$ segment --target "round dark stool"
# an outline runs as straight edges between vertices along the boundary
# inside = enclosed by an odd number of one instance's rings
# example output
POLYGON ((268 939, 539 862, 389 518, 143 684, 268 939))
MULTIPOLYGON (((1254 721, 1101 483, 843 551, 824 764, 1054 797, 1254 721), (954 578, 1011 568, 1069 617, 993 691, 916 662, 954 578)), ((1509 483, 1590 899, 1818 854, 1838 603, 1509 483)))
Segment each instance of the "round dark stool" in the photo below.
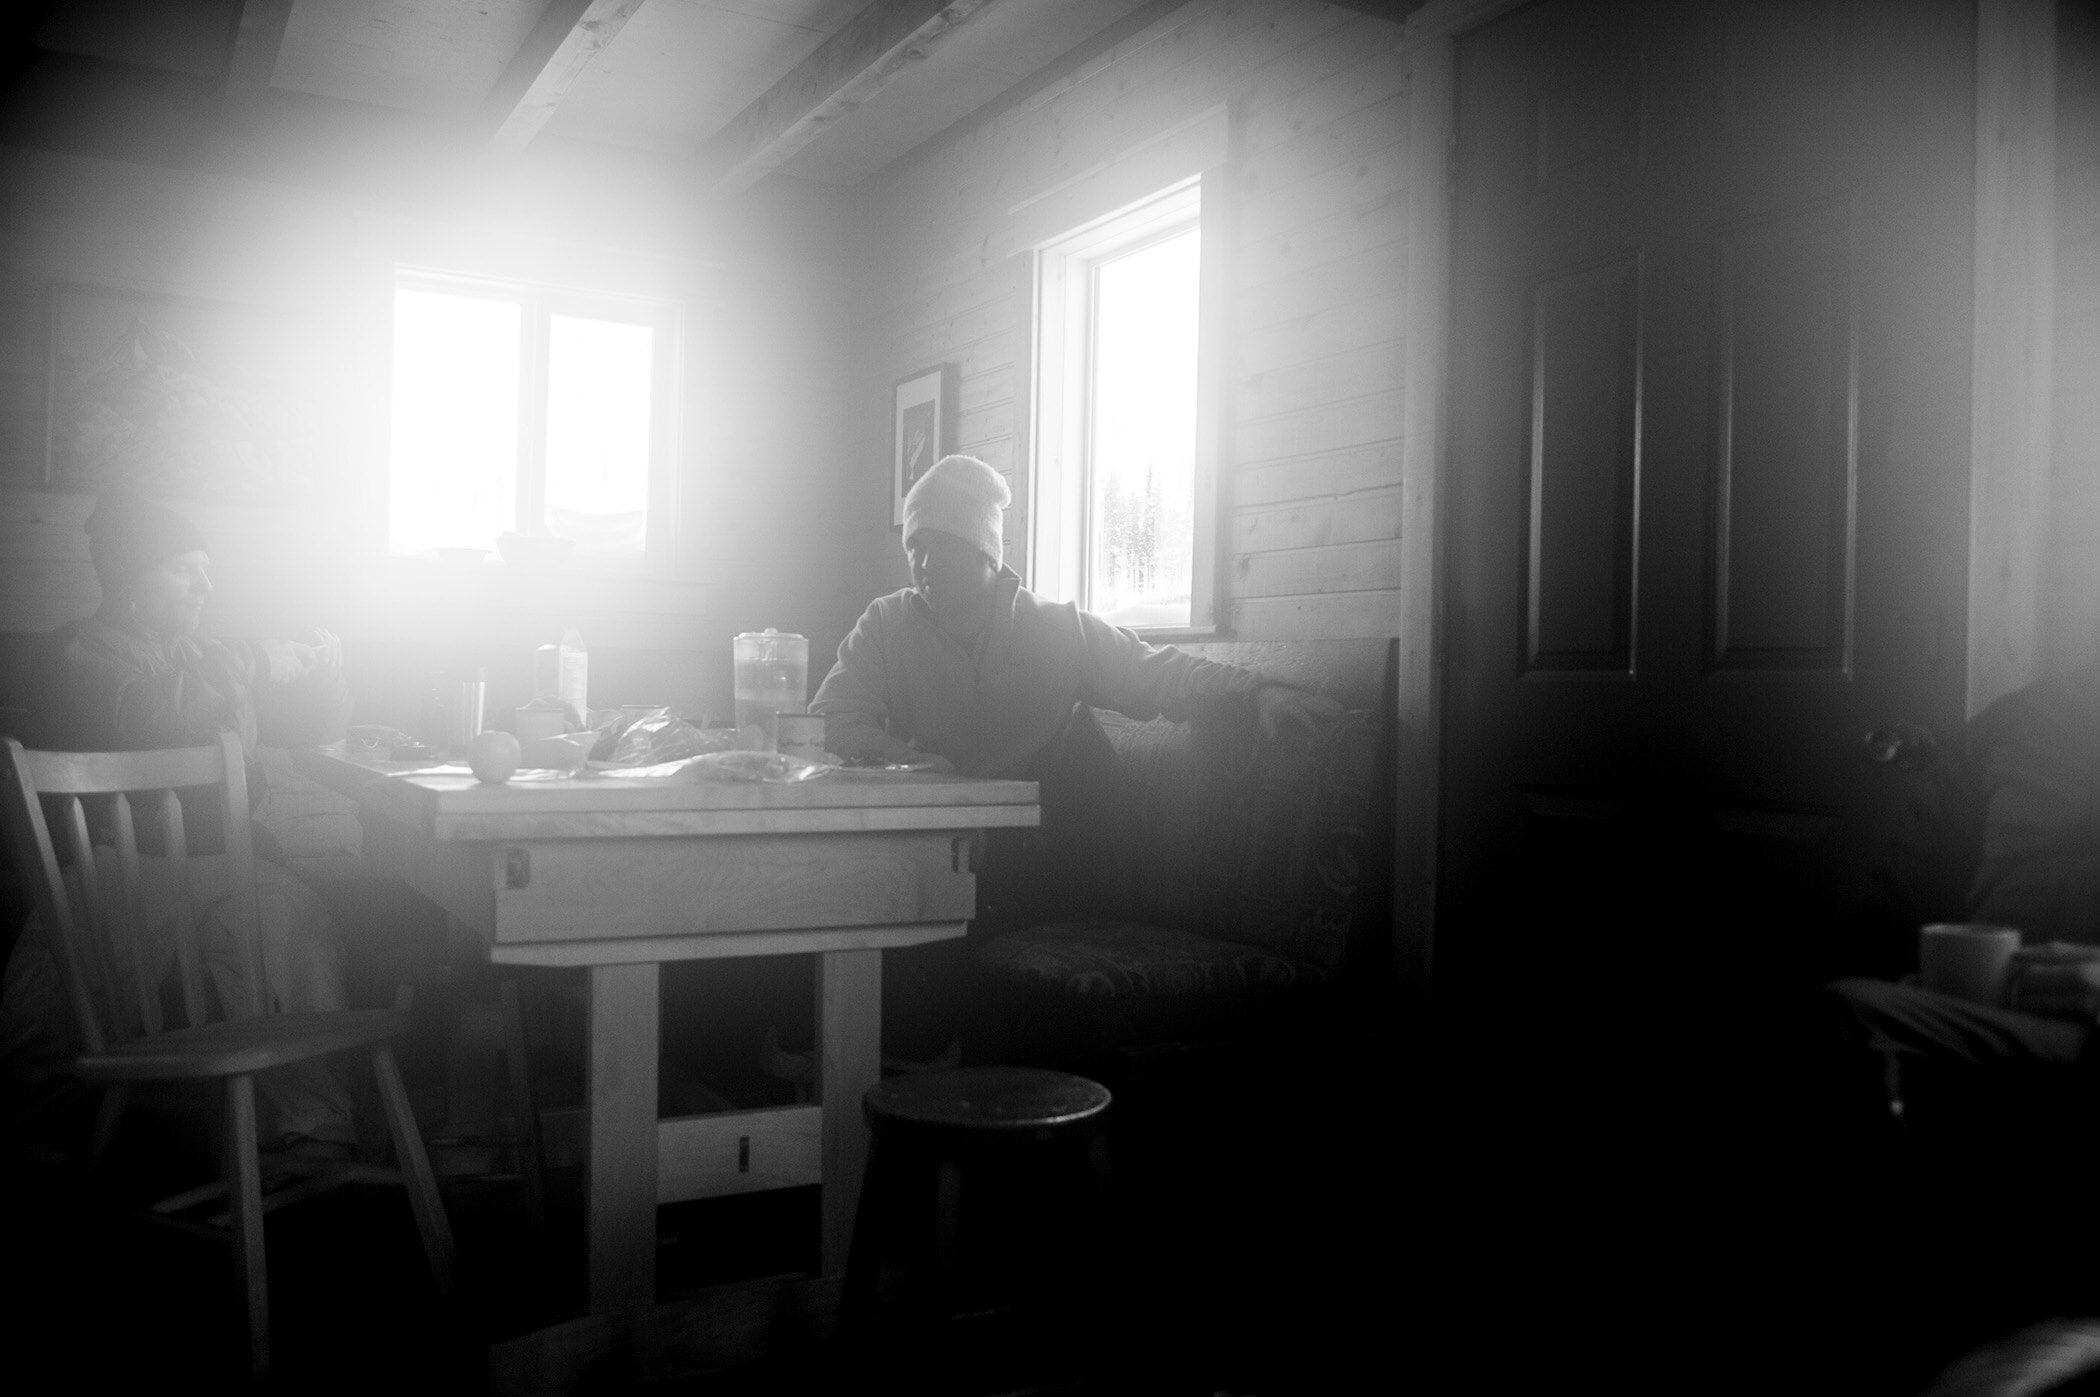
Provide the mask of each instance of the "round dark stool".
POLYGON ((1084 1077, 1042 1069, 990 1066, 923 1071, 885 1080, 864 1093, 863 1111, 872 1133, 841 1300, 840 1329, 847 1336, 865 1333, 889 1237, 884 1210, 932 1177, 935 1190, 931 1319, 953 1315, 961 1249, 962 1177, 965 1165, 992 1176, 1001 1172, 998 1166, 1035 1159, 1069 1181, 1077 1196, 1064 1200, 1090 1203, 1088 1232, 1107 1233, 1108 1179, 1104 1118, 1113 1098, 1107 1088, 1084 1077))

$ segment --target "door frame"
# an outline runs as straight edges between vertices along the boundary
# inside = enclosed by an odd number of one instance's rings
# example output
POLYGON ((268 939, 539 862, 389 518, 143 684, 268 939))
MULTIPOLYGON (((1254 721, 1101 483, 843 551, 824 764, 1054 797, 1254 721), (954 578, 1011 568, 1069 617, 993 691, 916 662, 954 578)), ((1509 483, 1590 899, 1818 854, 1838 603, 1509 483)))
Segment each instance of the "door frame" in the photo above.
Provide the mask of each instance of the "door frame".
MULTIPOLYGON (((2054 228, 2055 0, 1977 0, 1977 140, 1968 615, 1965 682, 1969 714, 2043 673, 2042 612, 2048 531, 2054 228)), ((1448 463, 1448 363, 1456 42, 1463 34, 1541 0, 1432 0, 1407 19, 1400 51, 1410 90, 1400 561, 1399 761, 1395 859, 1394 966, 1404 996, 1418 1006, 1434 983, 1446 575, 1442 498, 1448 463)))
POLYGON ((2045 584, 2050 540, 2054 313, 2056 24, 2054 0, 1978 0, 1975 252, 1969 594, 1966 661, 1966 712, 1972 717, 1994 700, 2062 666, 2045 641, 2045 584))

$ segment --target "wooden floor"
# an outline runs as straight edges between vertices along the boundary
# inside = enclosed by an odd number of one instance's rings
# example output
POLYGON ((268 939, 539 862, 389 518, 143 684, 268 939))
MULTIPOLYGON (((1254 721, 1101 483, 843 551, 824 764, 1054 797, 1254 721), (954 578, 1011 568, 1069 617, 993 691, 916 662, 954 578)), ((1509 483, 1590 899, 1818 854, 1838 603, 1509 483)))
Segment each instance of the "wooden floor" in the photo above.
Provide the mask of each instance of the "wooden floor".
MULTIPOLYGON (((1897 1254, 1845 1217, 1790 1228, 1761 1170, 1697 1144, 1696 1086, 1719 1081, 1706 1057, 1694 1082, 1632 1095, 1599 1084, 1630 1081, 1564 1049, 1558 1063, 1537 1044, 1497 1066, 1476 1032, 1411 1057, 1419 1072, 1341 1040, 1292 1071, 1167 1072, 1117 1103, 1115 1242, 1071 1279, 1056 1272, 1072 1227, 1026 1186, 975 1207, 967 1234, 984 1313, 931 1331, 911 1326, 912 1258, 888 1274, 876 1344, 848 1351, 834 1337, 838 1283, 816 1278, 817 1199, 809 1189, 679 1205, 660 1212, 659 1304, 638 1314, 582 1316, 581 1171, 555 1170, 548 1231, 534 1243, 515 1184, 454 1179, 446 1191, 463 1258, 465 1300, 449 1310, 435 1304, 404 1199, 385 1190, 349 1190, 272 1216, 269 1238, 281 1388, 297 1392, 676 1392, 1130 1393, 1174 1397, 1537 1391, 1915 1393, 1964 1349, 2058 1311, 2018 1297, 2010 1275, 1934 1274, 1930 1245, 1897 1254)), ((1 1185, 0 1237, 15 1290, 5 1376, 61 1373, 86 1390, 240 1385, 227 1259, 208 1245, 143 1229, 78 1196, 69 1173, 14 1161, 1 1185)), ((158 1175, 209 1167, 179 1131, 133 1170, 158 1175)))
MULTIPOLYGON (((880 1340, 849 1352, 831 1339, 838 1285, 816 1278, 817 1209, 814 1189, 670 1206, 660 1214, 660 1306, 642 1315, 581 1318, 581 1172, 556 1169, 547 1235, 535 1246, 514 1184, 449 1181, 447 1201, 462 1252, 466 1297, 448 1311, 432 1295, 403 1198, 386 1190, 351 1189, 272 1216, 269 1246, 280 1387, 291 1392, 443 1389, 506 1392, 872 1390, 984 1394, 1014 1392, 1279 1393, 1359 1390, 1362 1374, 1381 1374, 1380 1390, 1404 1386, 1410 1350, 1393 1342, 1409 1267, 1396 1231, 1395 1114, 1346 1059, 1327 1081, 1255 1081, 1168 1090, 1126 1117, 1115 1139, 1120 1212, 1113 1254, 1080 1258, 1091 1285, 1027 1284, 1062 1261, 1065 1230, 1031 1200, 979 1210, 973 1246, 984 1312, 928 1333, 907 1323, 918 1270, 907 1261, 887 1274, 880 1340), (1076 1318, 1059 1297, 1094 1304, 1076 1318)), ((16 1370, 64 1373, 86 1388, 235 1382, 239 1351, 226 1257, 208 1244, 142 1227, 80 1197, 66 1172, 16 1164, 6 1192, 11 1272, 38 1278, 10 1351, 16 1370)), ((192 1140, 192 1157, 159 1156, 147 1173, 205 1167, 192 1140)))

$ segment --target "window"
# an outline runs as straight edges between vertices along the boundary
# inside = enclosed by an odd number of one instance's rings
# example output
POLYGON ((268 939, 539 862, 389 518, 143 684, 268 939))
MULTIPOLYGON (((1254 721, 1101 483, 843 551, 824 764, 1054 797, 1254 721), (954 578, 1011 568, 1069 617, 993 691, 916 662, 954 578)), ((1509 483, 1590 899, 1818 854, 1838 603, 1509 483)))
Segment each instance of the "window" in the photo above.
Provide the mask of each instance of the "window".
POLYGON ((1211 396, 1205 338, 1204 244, 1198 182, 1193 180, 1037 250, 1036 382, 1032 589, 1056 600, 1071 600, 1119 625, 1152 630, 1200 630, 1214 627, 1215 451, 1204 421, 1211 396))
POLYGON ((663 509, 670 317, 660 304, 403 275, 394 284, 393 308, 388 540, 397 552, 447 547, 489 548, 506 531, 571 539, 579 556, 641 559, 648 551, 653 520, 663 509))

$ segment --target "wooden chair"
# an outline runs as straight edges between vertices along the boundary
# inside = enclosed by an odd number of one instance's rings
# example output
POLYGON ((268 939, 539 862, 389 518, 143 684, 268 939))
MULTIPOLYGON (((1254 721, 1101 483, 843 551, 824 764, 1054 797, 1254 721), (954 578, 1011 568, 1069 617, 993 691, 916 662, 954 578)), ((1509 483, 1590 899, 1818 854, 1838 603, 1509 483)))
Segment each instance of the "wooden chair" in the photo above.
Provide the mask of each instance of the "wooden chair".
POLYGON ((89 1160, 98 1161, 112 1139, 130 1092, 138 1084, 217 1080, 223 1083, 222 1181, 186 1191, 152 1206, 152 1219, 231 1241, 248 1328, 251 1371, 263 1377, 270 1363, 263 1219, 274 1208, 352 1181, 405 1183, 437 1289, 452 1293, 456 1258, 450 1230, 389 1042, 407 1028, 408 1015, 390 1010, 266 1014, 247 788, 240 744, 229 734, 213 746, 147 752, 89 753, 27 751, 11 737, 0 742, 0 807, 15 865, 25 876, 68 993, 85 1049, 74 1065, 80 1078, 105 1089, 89 1160), (368 1050, 400 1167, 285 1158, 272 1174, 297 1180, 266 1198, 257 1127, 255 1077, 274 1068, 361 1049, 368 1050), (191 892, 185 826, 209 822, 199 798, 208 798, 224 836, 234 940, 247 971, 247 1001, 214 1007, 206 982, 197 901, 191 892), (186 1026, 169 1027, 159 978, 147 973, 145 948, 171 915, 175 988, 186 1026), (174 907, 151 906, 142 868, 139 819, 152 818, 160 856, 170 864, 174 907), (61 867, 53 828, 65 845, 68 867, 61 867), (183 1215, 203 1210, 203 1223, 183 1215), (47 823, 46 799, 57 817, 47 823))

